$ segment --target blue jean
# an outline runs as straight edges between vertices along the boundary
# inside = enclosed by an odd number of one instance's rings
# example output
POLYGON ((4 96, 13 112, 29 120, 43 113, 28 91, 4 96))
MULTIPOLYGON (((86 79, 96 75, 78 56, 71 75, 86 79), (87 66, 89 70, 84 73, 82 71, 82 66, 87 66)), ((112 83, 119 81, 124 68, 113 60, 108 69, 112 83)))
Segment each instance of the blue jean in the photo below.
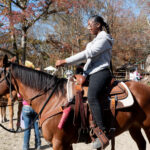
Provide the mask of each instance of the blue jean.
MULTIPOLYGON (((28 128, 31 123, 34 119, 36 117, 37 113, 35 112, 34 111, 30 106, 24 105, 22 111, 22 116, 24 121, 25 127, 26 128, 28 128)), ((34 123, 35 140, 35 147, 37 147, 41 145, 40 133, 39 132, 38 122, 36 120, 34 123)), ((24 133, 24 137, 23 150, 27 150, 29 149, 29 145, 30 137, 31 127, 30 129, 25 131, 24 133)))
POLYGON ((105 130, 105 128, 103 122, 102 114, 101 105, 99 97, 103 95, 106 91, 105 91, 107 86, 109 85, 112 78, 112 75, 110 71, 108 70, 110 69, 105 69, 103 70, 102 70, 96 73, 91 75, 89 81, 88 98, 89 105, 93 115, 95 121, 97 125, 100 129, 105 130))

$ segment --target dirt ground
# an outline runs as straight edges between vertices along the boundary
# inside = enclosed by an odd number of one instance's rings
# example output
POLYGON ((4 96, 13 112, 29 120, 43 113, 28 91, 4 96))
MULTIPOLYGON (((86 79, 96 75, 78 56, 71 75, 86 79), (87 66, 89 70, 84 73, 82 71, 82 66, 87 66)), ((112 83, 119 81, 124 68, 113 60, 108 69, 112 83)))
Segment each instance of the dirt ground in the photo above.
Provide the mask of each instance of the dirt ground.
MULTIPOLYGON (((10 133, 1 128, 0 129, 0 150, 22 150, 23 140, 23 133, 16 134, 12 133, 10 133)), ((131 137, 130 136, 128 132, 124 132, 124 133, 117 137, 116 138, 116 150, 138 150, 138 149, 135 143, 131 137)), ((91 145, 89 144, 80 143, 78 144, 73 144, 73 150, 92 150, 91 145)), ((52 148, 50 148, 48 144, 44 139, 45 138, 41 138, 42 142, 42 150, 52 150, 52 148)), ((34 150, 34 132, 32 128, 30 143, 30 150, 34 150)), ((14 126, 16 123, 16 117, 17 105, 15 105, 14 120, 14 126)), ((147 144, 147 149, 145 150, 150 150, 150 143, 149 145, 147 138, 146 140, 147 144)), ((105 149, 106 150, 110 150, 111 148, 111 144, 105 149)), ((8 122, 4 123, 3 123, 7 128, 8 126, 8 122)), ((144 133, 144 132, 142 130, 142 133, 144 133)), ((144 136, 146 139, 145 134, 144 135, 144 136)), ((7 118, 9 119, 8 116, 7 118)))

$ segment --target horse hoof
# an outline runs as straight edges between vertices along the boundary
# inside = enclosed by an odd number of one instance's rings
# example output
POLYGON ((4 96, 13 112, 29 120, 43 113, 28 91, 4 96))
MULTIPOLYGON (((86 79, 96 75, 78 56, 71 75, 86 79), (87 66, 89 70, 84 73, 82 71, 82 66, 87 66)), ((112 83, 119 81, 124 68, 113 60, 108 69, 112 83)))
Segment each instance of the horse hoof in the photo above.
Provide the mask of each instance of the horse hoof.
POLYGON ((52 143, 50 141, 46 141, 49 146, 52 147, 53 147, 52 143))
POLYGON ((4 122, 7 122, 8 121, 6 117, 4 120, 4 122))
POLYGON ((52 147, 53 147, 52 143, 50 143, 49 146, 52 147))
POLYGON ((19 128, 17 128, 18 133, 19 132, 23 130, 20 126, 19 128))
POLYGON ((15 131, 13 127, 12 129, 9 130, 11 131, 15 131))

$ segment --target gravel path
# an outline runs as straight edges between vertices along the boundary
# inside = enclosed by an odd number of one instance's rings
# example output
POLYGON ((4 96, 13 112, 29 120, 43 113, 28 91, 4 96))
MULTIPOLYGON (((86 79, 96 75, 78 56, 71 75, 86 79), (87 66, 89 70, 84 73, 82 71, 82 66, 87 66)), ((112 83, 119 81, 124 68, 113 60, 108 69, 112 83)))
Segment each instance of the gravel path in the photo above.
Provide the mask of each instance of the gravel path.
MULTIPOLYGON (((22 150, 23 140, 23 133, 16 134, 10 133, 1 128, 0 129, 0 150, 22 150)), ((130 136, 128 132, 124 132, 124 133, 117 137, 116 138, 116 150, 138 150, 138 149, 135 143, 131 137, 130 136)), ((90 144, 87 144, 81 143, 79 144, 74 144, 73 146, 73 150, 92 150, 90 144)), ((41 138, 42 142, 42 150, 51 150, 53 149, 49 147, 47 142, 43 139, 45 138, 41 138)), ((30 145, 31 149, 29 150, 34 150, 34 131, 32 130, 31 134, 30 145)), ((147 149, 145 150, 150 150, 150 144, 149 144, 147 139, 146 138, 147 145, 147 149)), ((15 112, 14 121, 14 126, 16 123, 16 111, 15 112)), ((111 148, 110 144, 106 149, 106 150, 110 150, 111 148)), ((3 124, 7 127, 8 126, 8 122, 7 122, 3 124)), ((17 106, 15 104, 15 110, 16 110, 17 110, 17 106)), ((145 133, 144 136, 145 138, 145 133)))

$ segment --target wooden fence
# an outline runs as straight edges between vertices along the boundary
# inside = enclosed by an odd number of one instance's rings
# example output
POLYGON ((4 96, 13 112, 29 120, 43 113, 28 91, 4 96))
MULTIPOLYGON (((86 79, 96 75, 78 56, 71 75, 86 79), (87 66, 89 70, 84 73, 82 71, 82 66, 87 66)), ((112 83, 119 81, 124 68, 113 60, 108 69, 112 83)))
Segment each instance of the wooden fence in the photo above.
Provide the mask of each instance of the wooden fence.
POLYGON ((113 72, 114 76, 117 80, 125 80, 129 79, 128 74, 127 72, 123 71, 119 71, 117 72, 113 72))

